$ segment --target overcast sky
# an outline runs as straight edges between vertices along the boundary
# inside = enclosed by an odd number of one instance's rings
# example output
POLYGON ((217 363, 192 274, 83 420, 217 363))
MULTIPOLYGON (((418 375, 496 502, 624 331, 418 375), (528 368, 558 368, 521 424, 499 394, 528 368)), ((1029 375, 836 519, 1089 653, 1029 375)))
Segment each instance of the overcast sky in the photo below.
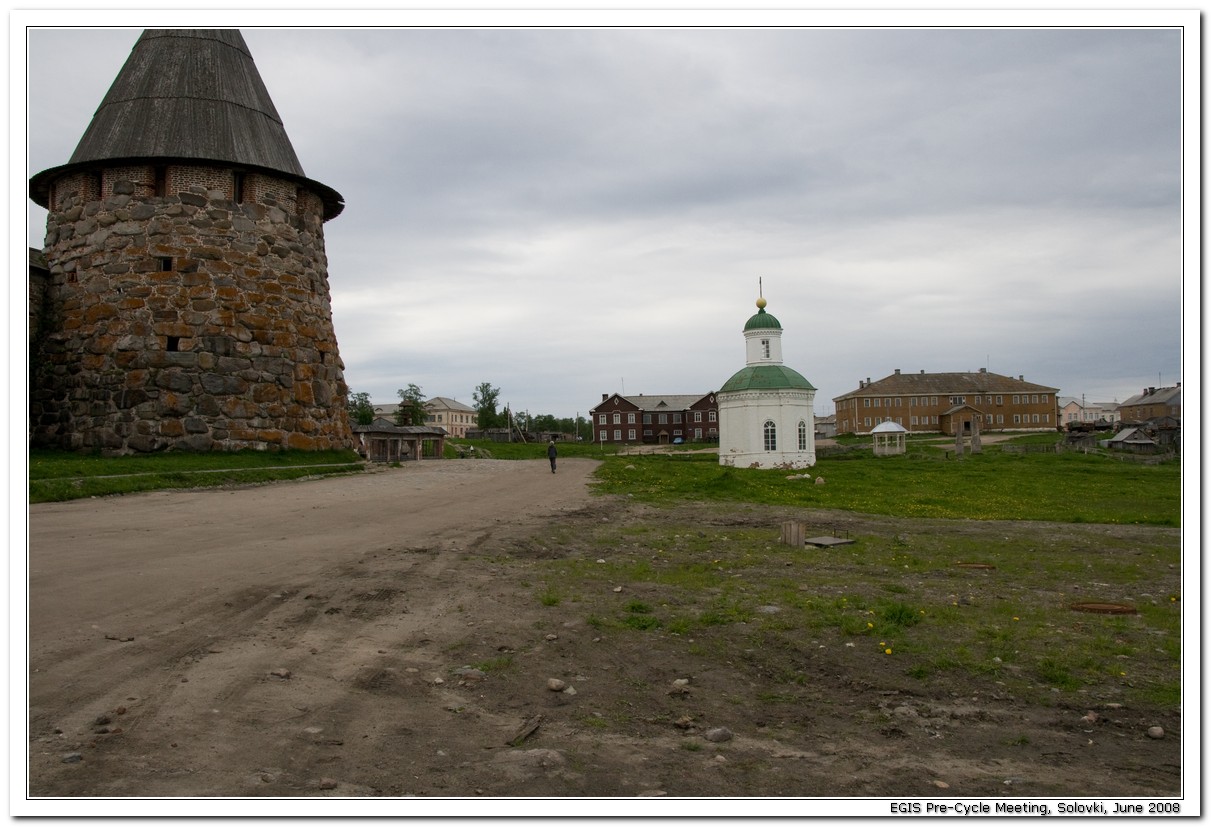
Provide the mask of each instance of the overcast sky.
MULTIPOLYGON (((895 372, 992 371, 1059 388, 1061 394, 1105 402, 1182 380, 1182 31, 1162 28, 713 29, 663 28, 392 30, 276 29, 241 27, 306 174, 343 194, 347 207, 325 227, 335 328, 349 386, 388 403, 408 384, 468 403, 478 384, 489 381, 515 410, 582 416, 606 393, 707 393, 744 365, 743 329, 763 281, 768 310, 782 322, 784 361, 817 386, 816 414, 834 413, 833 398, 895 372)), ((138 36, 139 29, 29 31, 28 174, 66 162, 138 36)), ((41 248, 46 214, 30 203, 28 244, 41 248)))

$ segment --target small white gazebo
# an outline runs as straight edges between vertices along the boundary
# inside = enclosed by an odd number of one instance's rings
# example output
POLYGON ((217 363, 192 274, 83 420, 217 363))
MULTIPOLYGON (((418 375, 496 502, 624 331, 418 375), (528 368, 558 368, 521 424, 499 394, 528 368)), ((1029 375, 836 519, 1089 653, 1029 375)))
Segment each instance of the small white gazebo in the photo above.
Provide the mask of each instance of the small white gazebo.
POLYGON ((890 420, 887 420, 874 427, 871 432, 874 439, 873 452, 875 456, 886 456, 904 454, 906 450, 906 438, 907 430, 901 425, 890 420))

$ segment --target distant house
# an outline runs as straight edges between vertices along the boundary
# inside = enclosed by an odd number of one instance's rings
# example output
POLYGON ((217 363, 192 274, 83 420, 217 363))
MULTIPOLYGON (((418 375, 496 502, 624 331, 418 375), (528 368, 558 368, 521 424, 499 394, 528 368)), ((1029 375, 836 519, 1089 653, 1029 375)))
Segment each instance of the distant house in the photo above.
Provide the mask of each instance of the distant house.
POLYGON ((834 438, 837 432, 836 427, 836 414, 823 417, 815 417, 814 420, 815 433, 818 438, 834 438))
POLYGON ((980 432, 1000 430, 1048 431, 1057 429, 1057 388, 1028 382, 1021 376, 1014 378, 992 373, 982 368, 978 372, 902 374, 898 368, 894 374, 874 382, 868 379, 855 390, 835 398, 837 433, 870 433, 880 422, 891 421, 905 427, 909 433, 970 433, 977 427, 980 432))
POLYGON ((718 441, 718 408, 714 391, 706 394, 676 395, 648 395, 626 396, 603 393, 601 402, 589 410, 593 439, 597 443, 653 444, 667 444, 677 442, 718 441))
MULTIPOLYGON (((425 425, 442 427, 451 438, 466 438, 468 430, 475 427, 477 414, 473 408, 450 398, 437 396, 423 403, 426 414, 425 425)), ((374 415, 395 423, 401 404, 397 403, 373 404, 374 415)))
POLYGON ((1107 447, 1113 450, 1127 451, 1134 453, 1154 453, 1161 449, 1159 445, 1142 427, 1127 427, 1120 431, 1107 442, 1107 447))
POLYGON ((1059 425, 1064 426, 1070 426, 1074 423, 1085 425, 1112 427, 1120 421, 1119 402, 1088 402, 1075 397, 1062 396, 1057 398, 1057 402, 1059 413, 1059 425))
POLYGON ((1182 408, 1181 383, 1177 383, 1175 387, 1150 387, 1124 401, 1119 407, 1122 423, 1140 423, 1162 417, 1169 417, 1180 421, 1182 408))
POLYGON ((426 413, 426 424, 442 427, 454 438, 466 438, 469 430, 475 428, 477 423, 477 413, 475 409, 454 399, 438 396, 425 402, 424 406, 426 413))

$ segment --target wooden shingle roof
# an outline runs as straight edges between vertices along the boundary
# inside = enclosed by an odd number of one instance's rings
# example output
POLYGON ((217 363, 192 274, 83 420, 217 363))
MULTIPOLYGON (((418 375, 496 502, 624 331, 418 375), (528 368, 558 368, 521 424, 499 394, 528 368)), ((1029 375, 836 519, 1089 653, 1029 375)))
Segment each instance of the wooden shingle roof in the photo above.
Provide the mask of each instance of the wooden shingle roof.
POLYGON ((343 208, 343 199, 335 190, 307 178, 241 33, 234 29, 149 29, 142 33, 67 164, 36 174, 31 180, 31 199, 45 207, 51 180, 76 168, 120 161, 207 161, 264 171, 303 183, 323 198, 325 219, 335 217, 343 208))

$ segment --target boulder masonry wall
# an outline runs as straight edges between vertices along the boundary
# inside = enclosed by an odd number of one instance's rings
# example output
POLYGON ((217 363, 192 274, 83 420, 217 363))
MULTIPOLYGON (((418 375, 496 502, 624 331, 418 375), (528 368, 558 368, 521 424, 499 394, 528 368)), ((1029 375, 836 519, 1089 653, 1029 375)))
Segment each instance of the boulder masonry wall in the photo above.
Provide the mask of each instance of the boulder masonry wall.
MULTIPOLYGON (((32 444, 117 455, 167 450, 322 450, 354 447, 346 410, 347 391, 332 321, 320 197, 289 181, 265 175, 249 176, 244 188, 256 199, 238 203, 230 186, 219 189, 205 183, 182 185, 176 194, 147 195, 152 170, 124 169, 119 177, 100 178, 95 188, 69 178, 55 185, 44 250, 50 276, 41 316, 47 323, 32 346, 30 423, 32 444)), ((172 169, 177 181, 233 178, 210 167, 172 169)))

